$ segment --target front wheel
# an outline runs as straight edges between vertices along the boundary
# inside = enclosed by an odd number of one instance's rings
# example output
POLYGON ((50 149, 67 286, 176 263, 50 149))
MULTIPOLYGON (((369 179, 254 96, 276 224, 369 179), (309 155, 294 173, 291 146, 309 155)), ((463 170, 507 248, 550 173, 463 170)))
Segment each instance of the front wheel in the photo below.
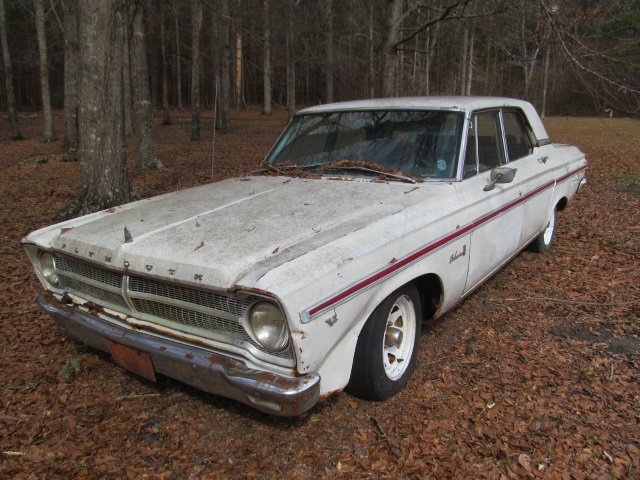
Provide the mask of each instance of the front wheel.
POLYGON ((556 210, 555 207, 548 221, 546 228, 534 239, 530 245, 530 249, 535 252, 542 253, 548 251, 551 247, 552 242, 555 230, 556 210))
POLYGON ((350 380, 346 390, 359 397, 370 400, 385 400, 400 392, 412 376, 416 361, 421 327, 421 309, 418 290, 410 284, 397 290, 383 301, 373 312, 360 333, 355 353, 350 380))

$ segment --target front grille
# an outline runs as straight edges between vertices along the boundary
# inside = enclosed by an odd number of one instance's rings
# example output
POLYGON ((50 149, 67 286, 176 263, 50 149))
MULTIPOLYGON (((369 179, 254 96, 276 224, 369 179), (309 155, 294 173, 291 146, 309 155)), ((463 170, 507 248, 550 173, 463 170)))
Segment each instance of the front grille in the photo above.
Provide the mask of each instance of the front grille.
POLYGON ((141 277, 131 276, 129 279, 129 291, 131 292, 147 294, 165 298, 169 298, 192 304, 227 312, 236 316, 242 316, 254 300, 251 299, 241 300, 204 291, 197 290, 176 285, 162 283, 141 277))
POLYGON ((125 300, 121 293, 116 293, 94 285, 86 283, 76 278, 60 273, 59 277, 62 283, 68 290, 72 291, 81 292, 104 302, 121 307, 128 307, 125 300))
POLYGON ((67 257, 57 256, 55 257, 56 269, 59 271, 64 271, 69 272, 93 281, 97 283, 107 285, 121 290, 123 278, 121 274, 94 266, 76 261, 67 257))
POLYGON ((69 292, 119 312, 179 331, 203 337, 220 342, 243 347, 250 351, 257 357, 272 362, 274 357, 285 361, 289 367, 294 357, 292 346, 282 352, 276 353, 270 352, 252 339, 240 321, 251 305, 261 298, 250 296, 240 298, 158 281, 143 277, 123 274, 106 269, 68 257, 55 255, 56 270, 62 285, 69 292))
POLYGON ((132 300, 134 306, 137 311, 192 327, 219 332, 223 332, 239 338, 244 332, 244 328, 236 321, 227 320, 212 315, 199 312, 189 309, 143 299, 135 298, 132 300))

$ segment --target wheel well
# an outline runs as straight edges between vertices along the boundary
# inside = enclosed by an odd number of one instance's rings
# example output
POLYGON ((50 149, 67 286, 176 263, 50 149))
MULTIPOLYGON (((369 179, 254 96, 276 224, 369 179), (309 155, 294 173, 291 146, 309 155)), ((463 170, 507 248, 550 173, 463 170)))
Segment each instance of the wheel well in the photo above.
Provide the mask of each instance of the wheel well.
POLYGON ((561 211, 565 209, 568 204, 568 200, 567 197, 562 197, 558 202, 556 206, 557 211, 561 211))
POLYGON ((439 316, 443 298, 443 287, 440 278, 435 274, 426 274, 415 279, 414 282, 419 291, 422 310, 422 314, 423 320, 433 319, 439 316))

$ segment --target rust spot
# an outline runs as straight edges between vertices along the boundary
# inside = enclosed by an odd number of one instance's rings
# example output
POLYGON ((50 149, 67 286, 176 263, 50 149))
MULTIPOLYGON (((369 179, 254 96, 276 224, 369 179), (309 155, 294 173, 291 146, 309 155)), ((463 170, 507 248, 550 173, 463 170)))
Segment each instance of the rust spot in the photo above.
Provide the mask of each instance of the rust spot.
MULTIPOLYGON (((260 372, 256 375, 256 379, 258 383, 265 383, 276 386, 283 389, 286 389, 291 386, 292 381, 280 376, 274 374, 270 372, 260 372)), ((293 382, 297 382, 295 379, 293 382)))
POLYGON ((62 228, 60 233, 61 235, 66 233, 72 230, 73 230, 74 227, 69 227, 65 228, 62 228))
POLYGON ((194 356, 193 355, 189 353, 190 354, 186 354, 185 357, 186 358, 189 360, 193 360, 194 358, 194 356))
POLYGON ((106 210, 104 210, 108 213, 115 213, 117 211, 116 208, 112 207, 110 208, 106 210))
POLYGON ((389 264, 393 264, 397 262, 397 258, 393 257, 390 261, 389 264))
POLYGON ((275 250, 273 250, 272 254, 274 254, 278 252, 279 248, 280 247, 276 247, 275 250))
POLYGON ((158 349, 161 351, 165 351, 167 350, 166 347, 162 346, 158 349))
POLYGON ((237 369, 241 368, 246 367, 246 363, 215 353, 210 353, 212 354, 206 359, 213 364, 219 365, 231 372, 237 369))
POLYGON ((203 247, 204 247, 204 243, 203 241, 192 251, 194 252, 203 247))
POLYGON ((240 290, 244 292, 256 293, 257 294, 271 297, 272 298, 276 298, 274 294, 265 290, 260 289, 252 287, 245 287, 241 285, 237 284, 233 287, 234 292, 235 291, 240 290))
POLYGON ((195 226, 197 227, 201 227, 201 225, 197 220, 195 226))
POLYGON ((331 396, 342 391, 341 389, 336 389, 338 390, 331 391, 319 396, 319 402, 323 402, 325 401, 331 396))
POLYGON ((301 334, 301 339, 305 339, 306 337, 306 333, 303 331, 298 332, 301 334))

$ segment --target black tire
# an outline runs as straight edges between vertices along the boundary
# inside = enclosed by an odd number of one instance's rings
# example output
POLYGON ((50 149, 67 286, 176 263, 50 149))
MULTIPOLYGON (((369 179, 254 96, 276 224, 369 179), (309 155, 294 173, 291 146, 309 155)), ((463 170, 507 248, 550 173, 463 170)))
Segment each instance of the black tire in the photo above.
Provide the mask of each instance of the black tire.
POLYGON ((349 383, 346 389, 349 393, 367 400, 385 400, 399 393, 406 385, 414 372, 421 329, 421 308, 418 291, 413 285, 408 285, 397 290, 384 300, 373 312, 362 329, 357 344, 349 383), (402 359, 394 353, 403 355, 402 359))
POLYGON ((549 250, 552 244, 555 231, 556 216, 557 210, 554 208, 548 221, 546 227, 531 243, 529 247, 531 251, 539 253, 543 253, 549 250))

